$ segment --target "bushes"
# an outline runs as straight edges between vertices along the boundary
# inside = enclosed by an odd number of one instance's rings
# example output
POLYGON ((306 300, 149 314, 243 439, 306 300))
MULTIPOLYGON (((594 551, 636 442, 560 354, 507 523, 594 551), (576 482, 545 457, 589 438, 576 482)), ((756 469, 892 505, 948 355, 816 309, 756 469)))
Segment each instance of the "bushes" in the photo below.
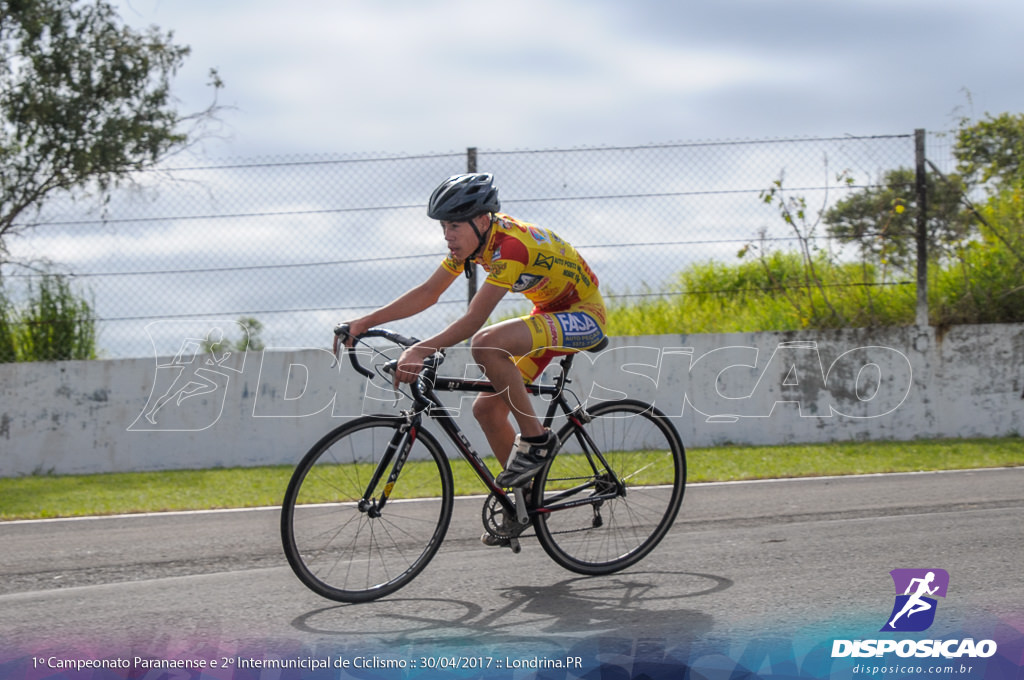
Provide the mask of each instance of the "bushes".
POLYGON ((818 278, 809 282, 804 275, 801 256, 797 253, 774 252, 762 262, 748 262, 729 266, 717 262, 691 266, 678 275, 677 284, 664 291, 664 296, 637 303, 611 304, 609 330, 611 335, 634 335, 672 333, 706 333, 902 325, 914 323, 915 287, 898 285, 883 287, 865 284, 871 273, 860 265, 831 265, 821 260, 815 268, 818 278))
POLYGON ((48 361, 96 358, 96 324, 92 305, 74 292, 67 278, 61 275, 47 273, 28 285, 26 299, 20 309, 7 298, 4 290, 0 290, 0 363, 19 361, 48 361))
POLYGON ((978 242, 968 244, 957 253, 957 257, 931 277, 929 299, 931 323, 940 326, 980 323, 1007 323, 1024 321, 1024 272, 1018 259, 1008 250, 992 243, 978 242))
MULTIPOLYGON (((914 280, 882 280, 876 266, 862 262, 837 262, 819 254, 809 267, 801 253, 772 251, 755 261, 727 265, 720 263, 695 264, 678 274, 675 284, 641 302, 617 303, 611 294, 609 333, 615 335, 740 332, 858 327, 905 326, 915 324, 916 286, 914 280)), ((937 326, 974 323, 1012 323, 1024 321, 1024 277, 1020 260, 1000 241, 978 240, 962 245, 951 258, 933 263, 929 270, 929 296, 930 324, 937 326)))

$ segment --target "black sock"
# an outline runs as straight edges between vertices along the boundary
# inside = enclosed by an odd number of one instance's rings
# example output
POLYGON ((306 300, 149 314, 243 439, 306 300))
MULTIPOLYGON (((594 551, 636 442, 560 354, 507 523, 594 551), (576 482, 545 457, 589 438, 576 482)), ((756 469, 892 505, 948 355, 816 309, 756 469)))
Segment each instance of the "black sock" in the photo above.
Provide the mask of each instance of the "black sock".
POLYGON ((545 443, 548 439, 549 434, 546 432, 542 435, 530 437, 521 436, 521 441, 532 444, 541 444, 545 443))

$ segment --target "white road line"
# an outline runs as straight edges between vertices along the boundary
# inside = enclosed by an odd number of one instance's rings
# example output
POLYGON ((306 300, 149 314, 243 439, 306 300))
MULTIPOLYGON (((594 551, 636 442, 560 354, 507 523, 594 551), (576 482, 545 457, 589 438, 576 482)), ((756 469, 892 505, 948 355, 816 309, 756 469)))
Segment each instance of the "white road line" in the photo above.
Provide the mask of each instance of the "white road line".
MULTIPOLYGON (((999 471, 1024 470, 1024 467, 1001 467, 999 468, 979 468, 952 470, 918 471, 887 473, 874 473, 830 476, 781 478, 710 482, 688 483, 686 488, 701 487, 757 484, 793 483, 887 477, 958 474, 999 471)), ((0 527, 8 525, 37 524, 64 522, 89 521, 157 517, 165 517, 275 511, 280 510, 280 506, 260 506, 260 507, 173 511, 73 517, 1 521, 0 527)), ((487 498, 483 495, 464 495, 456 497, 456 500, 473 500, 487 498)))

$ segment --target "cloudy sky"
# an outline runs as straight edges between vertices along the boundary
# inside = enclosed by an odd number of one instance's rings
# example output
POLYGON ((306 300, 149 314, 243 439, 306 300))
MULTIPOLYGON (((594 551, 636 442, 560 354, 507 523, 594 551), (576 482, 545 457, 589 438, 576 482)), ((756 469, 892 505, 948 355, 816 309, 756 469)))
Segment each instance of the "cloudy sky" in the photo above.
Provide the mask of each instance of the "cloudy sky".
POLYGON ((373 151, 401 153, 446 152, 472 146, 493 150, 822 135, 870 135, 953 128, 958 117, 1024 111, 1024 48, 1020 39, 1024 10, 1021 0, 855 0, 725 0, 710 2, 587 0, 393 0, 386 2, 321 0, 118 0, 124 20, 135 26, 158 25, 193 50, 176 82, 183 109, 196 110, 208 102, 207 72, 214 66, 227 84, 220 101, 232 108, 224 113, 224 137, 205 147, 213 157, 373 151))

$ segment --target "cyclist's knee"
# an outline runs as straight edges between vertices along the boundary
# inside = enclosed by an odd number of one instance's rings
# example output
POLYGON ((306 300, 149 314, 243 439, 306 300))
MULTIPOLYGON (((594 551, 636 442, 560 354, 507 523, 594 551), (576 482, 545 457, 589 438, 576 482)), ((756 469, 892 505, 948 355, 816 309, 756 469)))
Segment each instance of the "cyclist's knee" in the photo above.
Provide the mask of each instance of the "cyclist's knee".
POLYGON ((487 362, 497 359, 504 359, 511 358, 512 354, 502 347, 501 337, 490 328, 487 328, 477 332, 473 337, 471 344, 471 352, 474 360, 486 365, 487 362))

